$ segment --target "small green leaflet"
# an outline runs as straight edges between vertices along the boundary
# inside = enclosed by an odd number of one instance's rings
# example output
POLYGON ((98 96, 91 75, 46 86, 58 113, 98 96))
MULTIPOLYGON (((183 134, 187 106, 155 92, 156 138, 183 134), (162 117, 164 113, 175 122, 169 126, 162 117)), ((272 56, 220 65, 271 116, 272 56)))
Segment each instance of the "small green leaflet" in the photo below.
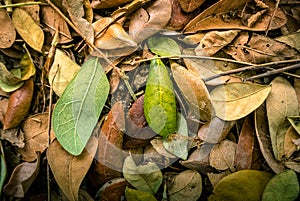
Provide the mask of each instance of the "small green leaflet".
POLYGON ((168 70, 160 59, 154 59, 150 65, 150 69, 147 81, 146 86, 144 101, 144 111, 146 120, 149 126, 153 131, 162 136, 166 137, 170 134, 175 132, 177 127, 176 101, 172 82, 170 78, 168 70))
POLYGON ((91 58, 83 65, 77 75, 71 81, 58 101, 54 109, 52 119, 54 132, 62 147, 71 154, 75 156, 81 154, 88 141, 97 122, 104 105, 107 99, 109 91, 109 83, 105 73, 97 58, 91 58))
POLYGON ((154 53, 161 56, 178 56, 182 54, 178 45, 173 39, 165 37, 160 37, 154 36, 150 38, 149 38, 147 42, 150 50, 154 53))

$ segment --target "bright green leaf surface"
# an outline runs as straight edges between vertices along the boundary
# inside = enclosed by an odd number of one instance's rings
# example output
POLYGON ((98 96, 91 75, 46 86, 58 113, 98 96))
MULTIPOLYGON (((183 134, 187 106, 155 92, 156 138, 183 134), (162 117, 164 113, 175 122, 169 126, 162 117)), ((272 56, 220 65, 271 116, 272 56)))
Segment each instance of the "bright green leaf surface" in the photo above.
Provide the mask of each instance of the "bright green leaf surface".
POLYGON ((146 120, 152 130, 160 135, 164 137, 168 136, 170 134, 175 132, 177 123, 176 105, 176 101, 172 82, 169 75, 168 71, 165 66, 160 59, 152 60, 150 65, 150 69, 146 86, 144 101, 144 111, 146 120))
POLYGON ((181 52, 179 47, 177 43, 172 39, 165 37, 154 37, 156 36, 149 38, 147 42, 148 42, 149 49, 154 53, 161 56, 176 56, 181 55, 181 52))
POLYGON ((294 201, 298 197, 299 191, 299 185, 296 173, 292 170, 288 170, 278 174, 271 178, 265 189, 263 194, 262 201, 294 201))
POLYGON ((157 201, 157 200, 152 194, 138 190, 130 189, 131 188, 126 188, 125 192, 126 200, 129 201, 157 201))
POLYGON ((81 153, 92 133, 93 129, 97 122, 104 105, 108 96, 109 90, 109 83, 105 73, 97 58, 92 58, 83 65, 75 78, 69 84, 54 108, 52 120, 53 124, 53 129, 56 136, 61 145, 71 154, 78 155, 81 153))

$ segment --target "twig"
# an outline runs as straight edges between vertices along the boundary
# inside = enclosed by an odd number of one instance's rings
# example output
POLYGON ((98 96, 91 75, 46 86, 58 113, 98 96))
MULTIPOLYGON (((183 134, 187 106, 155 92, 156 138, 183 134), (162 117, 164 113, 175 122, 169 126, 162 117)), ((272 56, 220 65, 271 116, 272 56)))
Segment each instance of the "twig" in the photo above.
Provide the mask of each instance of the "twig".
POLYGON ((18 3, 12 4, 0 5, 0 9, 2 8, 6 8, 19 7, 23 6, 36 5, 44 4, 46 5, 45 3, 41 2, 26 2, 22 3, 18 3))
POLYGON ((281 0, 276 0, 276 3, 275 8, 273 12, 270 20, 267 26, 266 33, 265 31, 265 36, 269 35, 268 34, 268 32, 270 28, 271 24, 273 21, 274 17, 279 5, 280 1, 281 0))

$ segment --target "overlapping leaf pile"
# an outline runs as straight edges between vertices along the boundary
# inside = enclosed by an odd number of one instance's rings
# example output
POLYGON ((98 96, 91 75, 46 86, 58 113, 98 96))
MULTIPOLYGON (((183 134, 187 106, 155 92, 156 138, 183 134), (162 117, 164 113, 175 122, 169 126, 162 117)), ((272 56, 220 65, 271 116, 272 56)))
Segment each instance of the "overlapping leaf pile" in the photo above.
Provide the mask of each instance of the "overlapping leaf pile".
POLYGON ((291 201, 299 199, 300 137, 300 65, 299 4, 287 1, 257 0, 221 0, 217 1, 177 0, 94 0, 32 1, 14 0, 0 7, 0 120, 1 124, 0 157, 0 199, 20 198, 26 200, 46 199, 57 200, 167 200, 266 201, 275 199, 291 201))

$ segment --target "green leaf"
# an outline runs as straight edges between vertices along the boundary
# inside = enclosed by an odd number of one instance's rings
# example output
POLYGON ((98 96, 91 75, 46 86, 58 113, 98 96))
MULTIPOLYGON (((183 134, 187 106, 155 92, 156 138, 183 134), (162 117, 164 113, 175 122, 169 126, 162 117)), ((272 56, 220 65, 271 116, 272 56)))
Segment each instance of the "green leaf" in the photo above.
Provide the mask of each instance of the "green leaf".
POLYGON ((36 71, 36 70, 31 57, 28 53, 27 51, 22 57, 20 62, 21 68, 21 78, 23 81, 27 80, 34 75, 35 75, 36 71))
POLYGON ((276 200, 285 201, 294 201, 298 197, 299 191, 299 185, 296 173, 292 170, 288 170, 273 176, 267 185, 263 193, 262 200, 263 201, 272 201, 276 200))
POLYGON ((138 190, 130 189, 131 188, 126 188, 125 192, 126 200, 129 201, 157 201, 157 200, 152 194, 138 190))
POLYGON ((297 132, 300 136, 300 116, 291 116, 289 117, 288 118, 289 121, 293 127, 297 132))
POLYGON ((76 76, 69 84, 55 106, 52 119, 54 132, 58 140, 65 150, 74 155, 79 155, 86 145, 97 122, 104 105, 107 99, 109 91, 109 83, 105 73, 97 58, 91 58, 83 65, 76 76))
POLYGON ((3 91, 8 92, 12 92, 16 90, 21 87, 24 83, 21 78, 21 68, 13 69, 9 71, 6 67, 1 61, 0 64, 0 86, 3 91))
POLYGON ((6 181, 7 172, 6 161, 5 163, 4 153, 2 152, 3 150, 1 142, 0 143, 0 196, 1 198, 1 193, 4 185, 5 179, 6 181))
POLYGON ((178 117, 178 123, 177 134, 171 137, 171 139, 164 139, 163 142, 163 146, 164 146, 166 150, 180 158, 184 160, 186 160, 188 156, 188 132, 187 122, 186 121, 182 114, 179 114, 178 117))
POLYGON ((165 37, 161 37, 153 36, 154 37, 150 37, 147 42, 150 50, 154 53, 161 56, 176 56, 181 55, 181 52, 179 47, 177 43, 173 39, 165 37))
POLYGON ((211 99, 216 112, 216 116, 224 120, 229 121, 237 120, 242 118, 246 116, 252 112, 260 106, 265 100, 268 96, 271 90, 271 86, 266 86, 253 83, 231 83, 223 85, 218 87, 211 92, 211 99))
POLYGON ((176 101, 172 82, 170 78, 169 73, 165 66, 160 59, 154 59, 150 65, 150 69, 147 81, 146 86, 144 101, 144 111, 146 120, 151 129, 155 132, 164 137, 166 137, 170 134, 175 132, 177 123, 176 105, 176 101))
POLYGON ((146 164, 137 166, 135 162, 132 157, 133 156, 129 156, 125 159, 123 167, 123 174, 125 179, 133 186, 137 189, 146 192, 153 194, 155 194, 161 185, 163 176, 159 168, 155 163, 149 162, 146 164))

